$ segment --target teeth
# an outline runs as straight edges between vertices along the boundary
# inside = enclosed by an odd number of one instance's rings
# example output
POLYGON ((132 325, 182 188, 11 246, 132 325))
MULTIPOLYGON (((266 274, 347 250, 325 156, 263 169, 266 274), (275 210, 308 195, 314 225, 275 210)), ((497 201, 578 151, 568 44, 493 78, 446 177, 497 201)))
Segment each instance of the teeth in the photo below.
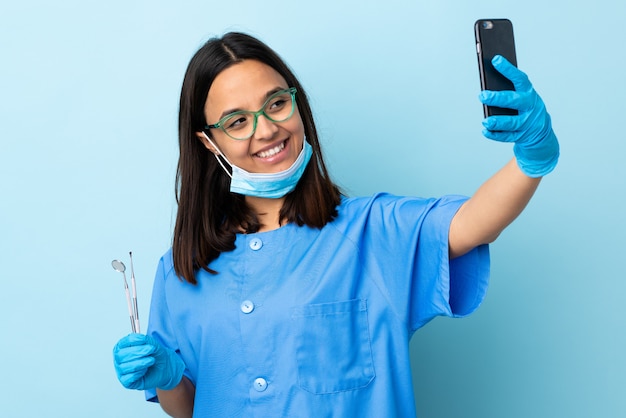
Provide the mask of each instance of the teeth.
POLYGON ((285 146, 285 142, 281 142, 279 145, 269 150, 257 153, 258 156, 262 158, 267 158, 272 156, 278 153, 283 150, 285 146))

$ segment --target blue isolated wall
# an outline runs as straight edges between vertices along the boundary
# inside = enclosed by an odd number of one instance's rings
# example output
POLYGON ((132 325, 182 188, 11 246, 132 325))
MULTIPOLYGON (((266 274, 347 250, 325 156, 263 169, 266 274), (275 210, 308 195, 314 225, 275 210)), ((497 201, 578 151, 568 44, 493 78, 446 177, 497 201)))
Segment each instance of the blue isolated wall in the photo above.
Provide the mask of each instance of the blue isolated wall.
POLYGON ((510 146, 485 140, 481 134, 482 109, 477 99, 479 86, 472 25, 477 18, 506 17, 514 21, 519 67, 526 71, 548 106, 563 151, 557 171, 546 177, 525 212, 492 246, 492 279, 486 301, 472 317, 460 320, 437 319, 416 334, 411 343, 416 403, 421 418, 626 417, 625 274, 621 266, 626 228, 623 214, 626 175, 623 125, 626 5, 606 0, 587 4, 563 1, 329 1, 266 1, 214 2, 209 1, 7 1, 0 9, 0 234, 2 277, 0 296, 1 415, 9 417, 164 417, 158 406, 144 402, 142 394, 121 388, 111 365, 111 346, 129 330, 120 275, 111 268, 110 261, 133 251, 142 323, 146 325, 152 278, 158 258, 170 244, 176 209, 173 193, 177 154, 176 131, 179 87, 189 58, 208 37, 239 29, 263 38, 288 61, 308 90, 332 175, 353 196, 382 191, 427 197, 451 193, 470 194, 513 155, 510 146))

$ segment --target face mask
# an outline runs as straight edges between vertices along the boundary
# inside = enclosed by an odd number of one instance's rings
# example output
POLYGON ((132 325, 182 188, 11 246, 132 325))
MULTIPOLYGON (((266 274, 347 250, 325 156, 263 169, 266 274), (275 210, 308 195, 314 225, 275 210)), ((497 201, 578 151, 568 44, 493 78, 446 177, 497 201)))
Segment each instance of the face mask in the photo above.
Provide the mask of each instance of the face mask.
POLYGON ((230 192, 250 196, 266 198, 280 198, 294 190, 304 171, 312 155, 312 148, 305 138, 303 142, 303 148, 295 161, 288 169, 274 173, 251 173, 231 163, 204 132, 202 133, 209 142, 232 168, 232 176, 223 164, 218 155, 214 154, 219 164, 231 178, 230 192))

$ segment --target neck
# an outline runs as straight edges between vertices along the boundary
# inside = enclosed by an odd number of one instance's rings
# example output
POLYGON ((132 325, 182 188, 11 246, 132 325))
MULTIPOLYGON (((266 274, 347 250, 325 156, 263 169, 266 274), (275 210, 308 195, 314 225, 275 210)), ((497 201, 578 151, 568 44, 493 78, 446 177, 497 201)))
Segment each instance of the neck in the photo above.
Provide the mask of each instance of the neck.
POLYGON ((256 214, 261 224, 260 233, 277 229, 281 226, 279 221, 280 211, 283 205, 285 198, 270 199, 251 196, 246 196, 245 199, 246 203, 256 214))

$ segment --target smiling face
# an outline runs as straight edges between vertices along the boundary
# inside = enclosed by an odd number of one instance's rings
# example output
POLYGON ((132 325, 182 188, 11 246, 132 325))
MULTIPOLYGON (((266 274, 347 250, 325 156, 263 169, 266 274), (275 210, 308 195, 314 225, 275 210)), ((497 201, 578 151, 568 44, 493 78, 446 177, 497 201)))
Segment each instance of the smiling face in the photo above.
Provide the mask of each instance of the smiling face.
MULTIPOLYGON (((220 150, 218 151, 209 143, 201 132, 197 133, 198 137, 210 151, 215 153, 221 151, 231 163, 249 172, 256 173, 271 173, 285 170, 293 164, 302 149, 304 138, 304 126, 297 107, 290 119, 283 122, 272 122, 262 115, 258 116, 256 130, 252 136, 245 140, 236 140, 229 137, 223 130, 216 128, 210 129, 210 137, 220 150)), ((216 77, 209 90, 204 109, 206 124, 214 124, 226 116, 236 111, 257 111, 264 105, 269 97, 277 91, 289 88, 283 77, 271 67, 255 60, 244 60, 227 68, 216 77)))

